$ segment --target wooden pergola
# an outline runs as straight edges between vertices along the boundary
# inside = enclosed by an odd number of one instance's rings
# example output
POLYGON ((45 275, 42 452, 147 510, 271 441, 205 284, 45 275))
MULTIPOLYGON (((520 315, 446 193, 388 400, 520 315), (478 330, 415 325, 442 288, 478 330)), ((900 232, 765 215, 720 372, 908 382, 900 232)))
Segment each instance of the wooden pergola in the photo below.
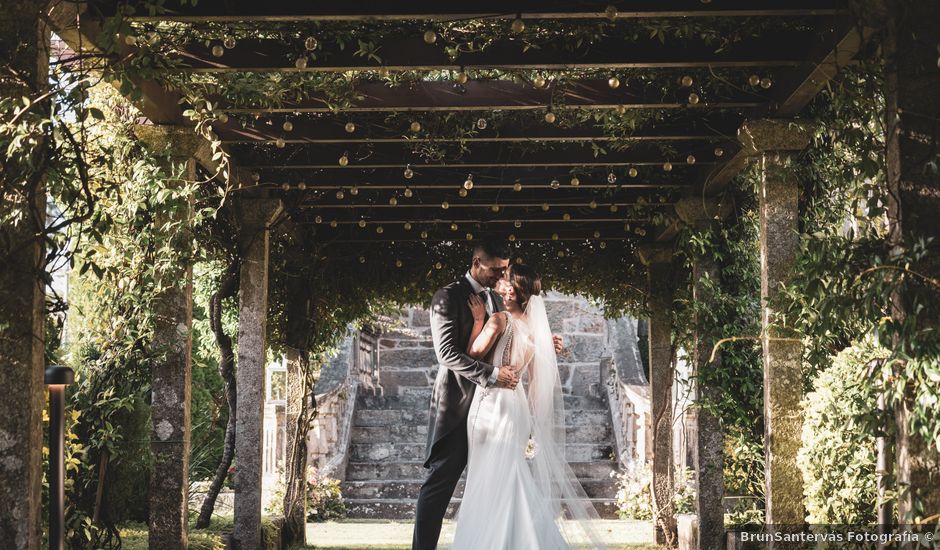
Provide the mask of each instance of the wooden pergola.
MULTIPOLYGON (((653 493, 659 542, 675 541, 671 455, 673 350, 671 342, 672 244, 682 226, 704 226, 728 210, 717 198, 750 158, 758 159, 765 174, 761 189, 762 298, 770 300, 786 277, 797 250, 798 183, 792 175, 773 169, 808 144, 808 132, 798 115, 839 70, 852 62, 867 38, 841 2, 828 0, 670 0, 539 2, 529 0, 390 4, 353 0, 327 5, 296 0, 277 3, 236 0, 186 5, 168 0, 165 14, 130 14, 133 23, 172 21, 182 24, 311 24, 496 19, 550 20, 559 27, 610 18, 613 4, 616 19, 800 20, 800 28, 772 33, 717 51, 701 42, 661 43, 656 39, 608 40, 570 50, 559 46, 524 51, 512 39, 453 59, 442 47, 418 36, 394 38, 384 45, 381 61, 324 46, 316 61, 296 61, 304 49, 277 39, 243 40, 219 53, 213 46, 194 42, 178 53, 179 71, 204 73, 331 72, 410 72, 436 74, 435 78, 397 85, 365 80, 351 105, 336 111, 324 95, 313 89, 302 101, 262 107, 217 100, 229 120, 212 124, 236 168, 236 206, 245 261, 241 277, 238 379, 237 485, 234 538, 242 550, 259 545, 262 375, 264 369, 269 226, 275 215, 286 212, 294 224, 311 227, 313 239, 338 243, 454 240, 509 235, 518 240, 629 241, 649 272, 651 394, 654 423, 653 493), (471 136, 434 138, 408 124, 445 111, 480 119, 471 136), (606 125, 589 121, 565 122, 566 111, 654 112, 626 135, 614 135, 606 125), (737 82, 726 94, 708 94, 683 72, 724 69, 757 75, 759 80, 737 82), (616 85, 597 74, 673 72, 677 83, 669 93, 641 84, 616 85), (432 161, 414 153, 421 143, 466 143, 468 153, 432 161), (547 82, 474 78, 475 72, 518 70, 543 71, 547 82), (585 78, 553 82, 552 71, 584 70, 585 78), (647 213, 665 211, 674 222, 657 227, 647 213), (628 143, 596 154, 591 144, 628 143), (469 73, 470 77, 441 79, 442 74, 469 73), (493 116, 519 124, 489 124, 493 116), (644 215, 631 214, 641 204, 644 215)), ((799 442, 800 343, 784 338, 764 337, 767 524, 803 524, 801 481, 794 461, 799 442)), ((153 440, 155 456, 165 451, 177 459, 156 464, 151 494, 151 545, 170 548, 186 537, 186 446, 153 440)), ((722 428, 713 416, 699 412, 696 445, 700 547, 723 548, 722 428)), ((48 18, 55 32, 76 52, 101 43, 102 21, 117 12, 118 2, 96 0, 86 3, 56 5, 48 18)), ((177 92, 140 80, 140 110, 165 137, 189 133, 177 92)), ((189 360, 181 352, 153 388, 187 395, 189 360)), ((177 403, 154 402, 154 426, 163 418, 175 426, 188 426, 177 403)), ((693 361, 696 369, 708 368, 711 342, 700 342, 693 361)), ((716 268, 703 258, 697 260, 695 281, 716 268)), ((765 306, 764 327, 769 331, 775 315, 765 306)), ((175 336, 177 324, 172 318, 164 329, 175 336)), ((135 47, 125 44, 121 55, 132 55, 135 47)), ((697 389, 706 398, 714 387, 697 389)), ((195 160, 196 150, 179 153, 195 160)))

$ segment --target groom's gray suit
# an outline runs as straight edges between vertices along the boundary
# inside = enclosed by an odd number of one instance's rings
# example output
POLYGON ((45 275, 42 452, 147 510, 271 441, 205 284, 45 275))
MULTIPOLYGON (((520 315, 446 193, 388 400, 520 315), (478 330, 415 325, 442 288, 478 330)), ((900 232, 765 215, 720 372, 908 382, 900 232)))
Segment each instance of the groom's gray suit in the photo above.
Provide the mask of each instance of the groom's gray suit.
MULTIPOLYGON (((474 321, 468 304, 469 296, 475 292, 468 275, 438 290, 432 299, 430 320, 434 347, 439 366, 431 397, 425 467, 431 470, 418 496, 413 544, 413 550, 432 550, 436 547, 446 509, 467 462, 467 419, 470 406, 477 386, 486 387, 494 382, 494 366, 470 357, 466 352, 474 321)), ((493 302, 491 306, 494 311, 504 310, 500 297, 491 291, 493 302)))

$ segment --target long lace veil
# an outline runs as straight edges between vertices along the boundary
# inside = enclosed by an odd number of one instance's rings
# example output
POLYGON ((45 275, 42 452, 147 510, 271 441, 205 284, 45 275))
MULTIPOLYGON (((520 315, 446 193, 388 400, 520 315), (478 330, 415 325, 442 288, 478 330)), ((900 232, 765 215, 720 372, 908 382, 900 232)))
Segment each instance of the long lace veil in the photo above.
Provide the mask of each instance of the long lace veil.
POLYGON ((534 455, 530 461, 530 466, 538 488, 552 507, 556 519, 568 518, 558 523, 563 535, 570 545, 581 547, 586 544, 595 548, 606 548, 592 523, 600 517, 565 459, 565 414, 563 397, 552 335, 543 298, 539 295, 530 297, 525 310, 525 315, 534 349, 528 371, 529 376, 528 395, 530 409, 532 416, 532 435, 535 445, 534 455))

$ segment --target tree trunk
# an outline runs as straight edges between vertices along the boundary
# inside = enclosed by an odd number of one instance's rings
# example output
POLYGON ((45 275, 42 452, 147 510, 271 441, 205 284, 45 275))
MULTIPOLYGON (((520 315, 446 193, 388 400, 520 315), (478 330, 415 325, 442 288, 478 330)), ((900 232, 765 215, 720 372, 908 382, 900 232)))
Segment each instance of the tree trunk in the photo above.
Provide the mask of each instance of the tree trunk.
POLYGON ((296 410, 296 417, 289 410, 287 429, 293 431, 289 438, 286 460, 285 481, 285 493, 283 501, 283 510, 285 521, 285 538, 288 543, 305 543, 306 511, 306 503, 307 435, 317 414, 316 400, 314 394, 314 383, 310 367, 309 355, 306 350, 292 350, 299 365, 297 380, 289 380, 289 386, 300 385, 301 387, 293 390, 289 387, 289 400, 294 399, 295 403, 288 403, 288 408, 296 410), (293 396, 290 392, 297 392, 293 396))
POLYGON ((231 337, 224 332, 222 324, 222 303, 224 299, 235 296, 238 289, 240 264, 239 260, 232 260, 220 285, 210 301, 210 327, 214 334, 220 353, 219 372, 224 382, 224 392, 228 409, 228 418, 225 432, 222 456, 214 477, 203 502, 196 523, 197 528, 209 527, 211 517, 214 511, 215 503, 227 476, 234 457, 235 445, 236 399, 236 385, 234 373, 235 359, 231 337))

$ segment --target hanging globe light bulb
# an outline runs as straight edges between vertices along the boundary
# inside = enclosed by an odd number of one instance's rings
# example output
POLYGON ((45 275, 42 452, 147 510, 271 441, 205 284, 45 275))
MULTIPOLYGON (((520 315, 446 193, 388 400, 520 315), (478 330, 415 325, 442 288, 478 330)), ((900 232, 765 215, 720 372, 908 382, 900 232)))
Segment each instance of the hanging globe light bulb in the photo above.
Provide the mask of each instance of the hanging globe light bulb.
POLYGON ((607 180, 609 184, 613 184, 617 182, 617 178, 616 174, 612 171, 607 175, 607 180))
POLYGON ((399 259, 396 259, 395 265, 399 268, 403 266, 403 262, 399 259))
POLYGON ((761 80, 759 76, 755 74, 753 74, 748 78, 748 83, 753 87, 755 87, 759 85, 761 80))
POLYGON ((323 216, 317 215, 314 220, 316 224, 319 224, 323 222, 322 217, 323 216))
POLYGON ((349 158, 345 152, 338 160, 338 164, 343 167, 347 166, 349 162, 349 158))
POLYGON ((700 102, 700 98, 698 94, 694 92, 693 92, 689 94, 688 99, 688 103, 692 105, 696 105, 700 102))
POLYGON ((212 46, 211 50, 211 54, 215 57, 222 57, 224 54, 224 49, 222 45, 217 44, 212 46))
POLYGON ((600 247, 598 248, 604 249, 607 247, 607 243, 605 241, 601 241, 598 246, 600 247))
POLYGON ((474 186, 472 174, 468 174, 467 178, 463 184, 463 188, 466 190, 471 190, 474 186))
POLYGON ((342 200, 345 196, 344 192, 342 190, 338 190, 335 195, 337 200, 342 200))
POLYGON ((662 167, 664 171, 669 172, 671 171, 673 167, 671 163, 672 162, 665 162, 662 167))
POLYGON ((619 208, 616 204, 612 204, 609 208, 609 211, 613 213, 618 211, 619 209, 619 208))
POLYGON ((315 50, 318 45, 318 41, 314 36, 310 36, 305 39, 304 44, 305 49, 309 51, 315 50))
POLYGON ((219 113, 217 117, 218 122, 225 124, 229 121, 229 116, 225 113, 219 113))
POLYGON ((608 19, 612 21, 616 19, 618 15, 618 11, 616 7, 612 5, 608 5, 605 10, 605 15, 608 19))
POLYGON ((223 39, 223 46, 227 49, 233 49, 236 45, 236 41, 234 37, 230 35, 226 35, 223 39))
POLYGON ((589 203, 589 207, 592 209, 596 209, 598 205, 596 201, 597 200, 593 200, 589 203))
POLYGON ((769 89, 772 85, 772 80, 769 78, 765 77, 760 80, 760 87, 764 89, 769 89))
POLYGON ((286 183, 283 183, 281 186, 282 190, 285 191, 290 191, 291 187, 290 184, 286 183))
POLYGON ((517 34, 524 32, 526 26, 524 21, 521 16, 517 16, 517 18, 512 22, 511 27, 512 31, 517 34))
POLYGON ((435 43, 437 39, 437 35, 435 31, 431 30, 426 30, 423 35, 423 39, 427 44, 431 44, 435 43))
POLYGON ((465 237, 466 237, 466 240, 473 240, 473 234, 468 232, 465 237))
POLYGON ((514 242, 516 240, 516 236, 514 234, 510 234, 508 238, 508 239, 510 242, 514 242))
POLYGON ((347 122, 344 127, 345 131, 348 133, 353 133, 356 131, 356 127, 355 123, 351 122, 347 122))
POLYGON ((626 109, 625 105, 619 105, 615 107, 615 112, 619 115, 624 115, 626 111, 626 109))
POLYGON ((367 223, 364 219, 360 219, 358 223, 358 226, 361 228, 365 228, 367 224, 367 223))
POLYGON ((457 74, 455 78, 455 83, 462 85, 467 83, 469 79, 468 75, 465 71, 461 70, 457 74))
POLYGON ((713 152, 715 157, 721 157, 724 153, 723 149, 720 147, 715 147, 714 151, 713 152))
POLYGON ((681 79, 681 85, 684 87, 691 87, 693 83, 694 82, 692 77, 688 75, 684 75, 681 79))
POLYGON ((443 266, 441 262, 436 262, 435 264, 435 268, 439 270, 442 269, 443 266))
POLYGON ((275 140, 275 144, 277 148, 284 148, 286 144, 284 139, 282 138, 278 138, 275 140))
POLYGON ((486 119, 482 117, 478 119, 476 123, 476 127, 480 130, 482 130, 486 129, 487 125, 487 123, 486 119))
POLYGON ((396 206, 398 203, 398 201, 396 197, 392 196, 389 200, 389 204, 392 206, 396 206))
POLYGON ((533 86, 540 89, 545 87, 547 83, 545 78, 540 75, 536 76, 533 80, 533 86))
POLYGON ((330 225, 331 228, 335 228, 338 226, 338 222, 335 220, 331 220, 330 225))
POLYGON ((691 165, 695 164, 696 160, 696 159, 695 155, 689 154, 686 159, 687 164, 691 165))
POLYGON ((550 208, 549 204, 547 203, 543 203, 541 206, 542 211, 548 211, 550 208))
POLYGON ((559 240, 559 236, 557 233, 553 233, 551 236, 551 238, 554 242, 555 241, 559 240))
POLYGON ((448 201, 443 201, 441 204, 441 208, 445 210, 449 209, 449 205, 450 206, 448 201))
POLYGON ((282 129, 286 132, 290 132, 294 129, 293 123, 289 120, 285 120, 282 125, 282 129))
POLYGON ((404 178, 409 179, 413 177, 414 173, 409 163, 404 170, 403 173, 404 178))
POLYGON ((358 259, 360 263, 366 263, 366 258, 364 256, 360 256, 358 259))
POLYGON ((357 196, 359 192, 358 187, 356 186, 354 186, 350 188, 350 194, 353 196, 357 196))
POLYGON ((635 167, 631 167, 628 171, 628 175, 632 178, 636 178, 638 175, 638 171, 635 167))
POLYGON ((619 79, 615 76, 610 78, 609 78, 608 82, 609 86, 611 89, 615 89, 619 88, 620 84, 621 84, 619 79))
POLYGON ((522 190, 522 184, 518 181, 516 181, 513 186, 513 190, 514 192, 518 192, 522 190))
POLYGON ((308 62, 307 58, 305 57, 300 57, 296 59, 295 63, 295 67, 300 70, 303 70, 307 68, 308 62))
POLYGON ((515 220, 513 225, 514 225, 515 228, 521 228, 522 226, 522 222, 519 220, 515 220))
POLYGON ((450 226, 451 231, 457 231, 459 228, 457 224, 456 223, 452 223, 450 226))
POLYGON ((571 186, 576 187, 580 185, 580 181, 578 177, 576 176, 572 176, 569 182, 571 186))
POLYGON ((468 191, 465 189, 461 187, 458 191, 458 195, 463 198, 464 197, 465 197, 468 195, 468 191))
POLYGON ((421 124, 417 121, 413 121, 412 123, 411 121, 410 128, 411 132, 415 133, 420 132, 422 128, 421 124))
POLYGON ((376 233, 379 234, 380 234, 384 233, 384 229, 382 226, 378 226, 376 229, 376 233))
POLYGON ((550 124, 555 122, 556 120, 556 116, 553 112, 549 111, 544 116, 544 118, 545 122, 550 123, 550 124))
POLYGON ((306 186, 305 182, 302 181, 298 183, 297 188, 302 191, 306 190, 307 186, 306 186))
POLYGON ((427 231, 423 231, 420 233, 420 237, 423 239, 427 239, 428 235, 427 231))
POLYGON ((563 216, 563 221, 570 221, 571 217, 572 216, 568 213, 564 213, 563 216))
POLYGON ((491 210, 492 212, 497 213, 500 211, 500 206, 495 204, 491 206, 491 210))
POLYGON ((601 235, 599 231, 593 231, 595 232, 593 234, 594 238, 599 238, 600 236, 601 235))
POLYGON ((557 189, 560 188, 560 183, 557 179, 553 179, 550 183, 550 187, 553 189, 557 189))
POLYGON ((413 191, 409 188, 407 186, 403 193, 406 198, 411 198, 413 194, 413 191))
POLYGON ((412 228, 412 224, 409 222, 405 222, 405 223, 403 226, 404 229, 410 231, 412 228))

